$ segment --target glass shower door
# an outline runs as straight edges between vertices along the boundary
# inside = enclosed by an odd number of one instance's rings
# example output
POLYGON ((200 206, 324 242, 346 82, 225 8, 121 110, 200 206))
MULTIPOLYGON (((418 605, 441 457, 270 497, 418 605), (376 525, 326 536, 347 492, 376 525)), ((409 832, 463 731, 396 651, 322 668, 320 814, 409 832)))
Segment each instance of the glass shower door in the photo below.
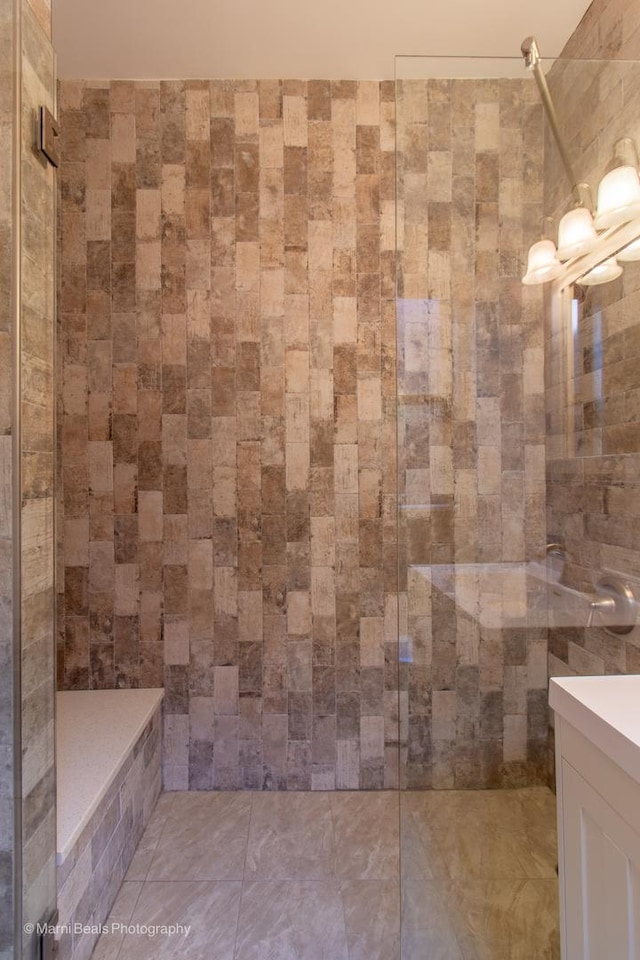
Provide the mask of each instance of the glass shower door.
MULTIPOLYGON (((0 778, 0 959, 7 960, 13 957, 14 942, 19 928, 15 918, 16 903, 19 898, 15 878, 19 867, 16 857, 16 769, 19 765, 19 743, 16 734, 20 714, 14 686, 14 664, 18 654, 13 623, 13 560, 14 537, 12 515, 13 444, 12 439, 12 392, 7 388, 0 390, 0 553, 3 573, 0 579, 0 734, 0 763, 3 774, 0 778)), ((17 151, 15 139, 16 117, 13 108, 17 79, 15 45, 16 39, 16 13, 13 0, 0 0, 0 40, 4 55, 0 60, 0 66, 3 107, 0 117, 0 227, 2 238, 0 249, 0 286, 3 292, 0 302, 0 364, 3 386, 12 380, 13 366, 12 336, 17 295, 14 249, 19 237, 16 221, 14 171, 17 151)))
POLYGON ((0 149, 0 285, 2 289, 0 321, 0 769, 0 958, 34 957, 39 934, 36 925, 50 918, 56 905, 56 823, 54 735, 54 421, 54 324, 55 173, 36 148, 39 107, 55 108, 55 61, 49 33, 50 10, 46 4, 0 0, 1 87, 0 149))

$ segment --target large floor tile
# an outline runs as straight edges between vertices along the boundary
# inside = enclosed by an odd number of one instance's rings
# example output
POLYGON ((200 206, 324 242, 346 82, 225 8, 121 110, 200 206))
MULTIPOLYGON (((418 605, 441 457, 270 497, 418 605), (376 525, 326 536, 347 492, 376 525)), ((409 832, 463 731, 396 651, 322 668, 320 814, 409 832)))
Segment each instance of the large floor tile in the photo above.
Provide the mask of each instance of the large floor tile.
POLYGON ((436 881, 413 877, 403 881, 402 888, 402 960, 528 960, 560 960, 557 881, 542 879, 521 879, 436 881))
POLYGON ((446 882, 430 880, 417 877, 403 878, 401 894, 402 902, 401 927, 401 960, 469 960, 468 955, 463 952, 458 936, 459 932, 465 933, 464 918, 460 915, 458 906, 451 901, 446 882))
POLYGON ((245 871, 245 880, 321 880, 334 876, 334 840, 329 796, 325 793, 264 793, 253 795, 251 823, 245 871))
POLYGON ((397 880, 350 880, 341 882, 341 889, 349 954, 349 960, 400 960, 400 886, 397 880))
POLYGON ((337 792, 331 795, 331 806, 336 846, 336 876, 345 879, 365 879, 372 880, 397 879, 399 874, 399 796, 395 791, 382 792, 337 792))
POLYGON ((183 882, 145 882, 130 923, 152 926, 179 924, 190 929, 185 933, 181 932, 170 935, 158 934, 153 936, 128 932, 121 947, 120 960, 185 960, 233 960, 242 885, 238 882, 187 881, 183 882))
POLYGON ((128 876, 138 878, 124 882, 109 921, 193 924, 189 937, 164 938, 110 934, 100 939, 93 960, 201 960, 421 960, 559 960, 555 817, 555 797, 544 788, 507 791, 280 793, 178 793, 164 795, 155 810, 128 876), (399 879, 399 843, 403 846, 399 879))
POLYGON ((401 798, 403 842, 403 850, 408 851, 403 864, 403 875, 438 878, 556 878, 555 836, 549 803, 541 797, 530 801, 526 791, 434 791, 430 792, 411 792, 401 798))
POLYGON ((558 897, 558 880, 528 879, 524 880, 490 880, 486 882, 473 880, 458 883, 450 901, 457 903, 460 915, 464 917, 464 926, 459 935, 465 960, 560 960, 558 897))
POLYGON ((235 960, 349 960, 341 894, 338 883, 333 881, 258 881, 244 884, 238 931, 235 960))
POLYGON ((247 793, 184 793, 176 794, 147 873, 147 880, 242 880, 244 868, 251 811, 251 796, 247 793))

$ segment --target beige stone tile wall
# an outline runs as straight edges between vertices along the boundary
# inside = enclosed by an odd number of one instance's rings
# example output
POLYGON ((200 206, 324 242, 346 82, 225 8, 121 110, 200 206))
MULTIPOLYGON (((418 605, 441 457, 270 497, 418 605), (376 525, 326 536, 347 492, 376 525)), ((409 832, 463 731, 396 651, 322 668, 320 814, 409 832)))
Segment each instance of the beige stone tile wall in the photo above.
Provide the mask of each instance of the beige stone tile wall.
POLYGON ((165 784, 178 787, 343 788, 394 786, 398 781, 398 714, 407 784, 420 787, 481 786, 532 782, 543 777, 546 733, 545 631, 485 632, 428 591, 415 566, 436 563, 516 563, 541 557, 544 544, 544 461, 543 344, 539 294, 520 287, 525 251, 539 229, 542 206, 542 115, 533 84, 506 82, 416 84, 403 89, 399 105, 400 273, 399 310, 403 547, 398 595, 395 556, 394 90, 390 83, 230 82, 62 84, 64 158, 61 181, 60 426, 63 494, 59 677, 65 687, 165 684, 165 784), (401 690, 396 666, 398 599, 401 622, 401 690))
POLYGON ((562 58, 637 59, 640 42, 640 12, 633 0, 593 0, 562 51, 562 58))
MULTIPOLYGON (((573 337, 566 338, 566 328, 553 322, 550 310, 547 322, 545 360, 546 375, 548 528, 553 538, 564 538, 568 557, 564 580, 570 585, 590 594, 603 570, 613 570, 640 580, 638 536, 640 529, 640 415, 637 408, 640 395, 640 326, 639 321, 640 267, 628 263, 620 280, 590 290, 578 309, 573 337)), ((595 0, 564 50, 564 57, 612 57, 612 61, 559 63, 550 74, 551 88, 558 106, 562 129, 581 178, 587 179, 595 193, 599 180, 611 166, 613 143, 625 135, 640 143, 640 64, 633 62, 640 56, 640 12, 637 3, 595 0)), ((587 604, 551 631, 549 639, 549 675, 640 672, 640 629, 619 637, 606 633, 598 623, 586 630, 587 604)), ((568 206, 567 184, 553 149, 546 148, 545 204, 548 211, 559 217, 568 206)))
POLYGON ((400 656, 402 663, 401 716, 408 743, 401 765, 409 787, 434 788, 506 786, 537 782, 546 777, 546 631, 538 628, 500 630, 481 625, 498 620, 513 599, 500 593, 503 566, 542 558, 545 540, 543 326, 540 293, 521 286, 526 251, 540 230, 543 194, 542 113, 534 84, 515 80, 410 80, 400 84, 397 115, 399 226, 398 294, 398 389, 401 574, 400 656), (454 565, 468 577, 495 570, 489 593, 478 590, 474 615, 430 585, 428 568, 448 569, 454 577, 454 565))
POLYGON ((158 82, 63 83, 60 90, 64 153, 61 172, 59 334, 61 396, 59 406, 62 556, 59 583, 59 682, 63 687, 165 686, 164 784, 167 788, 379 788, 397 783, 397 661, 395 531, 394 103, 392 83, 314 81, 158 82))

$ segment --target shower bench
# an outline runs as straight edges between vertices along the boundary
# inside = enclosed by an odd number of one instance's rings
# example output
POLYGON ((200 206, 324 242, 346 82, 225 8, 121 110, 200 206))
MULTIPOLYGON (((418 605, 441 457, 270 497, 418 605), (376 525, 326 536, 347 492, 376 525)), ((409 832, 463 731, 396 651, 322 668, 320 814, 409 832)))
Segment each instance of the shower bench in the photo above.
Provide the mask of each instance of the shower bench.
POLYGON ((86 929, 104 923, 161 790, 161 705, 164 691, 159 689, 59 691, 56 701, 57 877, 60 938, 59 960, 89 957, 99 934, 86 929))

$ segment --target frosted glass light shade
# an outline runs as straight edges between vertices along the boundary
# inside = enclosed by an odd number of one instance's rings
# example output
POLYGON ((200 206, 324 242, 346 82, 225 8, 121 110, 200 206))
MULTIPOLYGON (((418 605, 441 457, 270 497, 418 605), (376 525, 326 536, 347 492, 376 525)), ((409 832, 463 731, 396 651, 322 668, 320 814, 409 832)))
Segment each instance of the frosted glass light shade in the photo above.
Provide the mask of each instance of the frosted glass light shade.
POLYGON ((638 238, 617 254, 617 260, 624 262, 631 262, 640 260, 640 238, 638 238))
POLYGON ((576 207, 564 215, 560 221, 558 232, 558 246, 557 257, 561 262, 581 256, 592 251, 597 243, 597 234, 593 225, 593 219, 589 210, 584 207, 576 207))
POLYGON ((552 240, 542 240, 533 244, 529 250, 527 272, 521 282, 526 285, 533 285, 545 283, 558 277, 562 270, 562 265, 556 257, 556 249, 552 240))
POLYGON ((579 280, 579 283, 585 286, 593 286, 606 283, 612 281, 622 275, 623 269, 618 263, 615 257, 604 261, 593 268, 579 280))
POLYGON ((627 222, 636 217, 640 216, 640 181, 637 170, 630 166, 622 166, 614 169, 604 176, 599 185, 597 209, 594 224, 596 230, 604 230, 627 222))

